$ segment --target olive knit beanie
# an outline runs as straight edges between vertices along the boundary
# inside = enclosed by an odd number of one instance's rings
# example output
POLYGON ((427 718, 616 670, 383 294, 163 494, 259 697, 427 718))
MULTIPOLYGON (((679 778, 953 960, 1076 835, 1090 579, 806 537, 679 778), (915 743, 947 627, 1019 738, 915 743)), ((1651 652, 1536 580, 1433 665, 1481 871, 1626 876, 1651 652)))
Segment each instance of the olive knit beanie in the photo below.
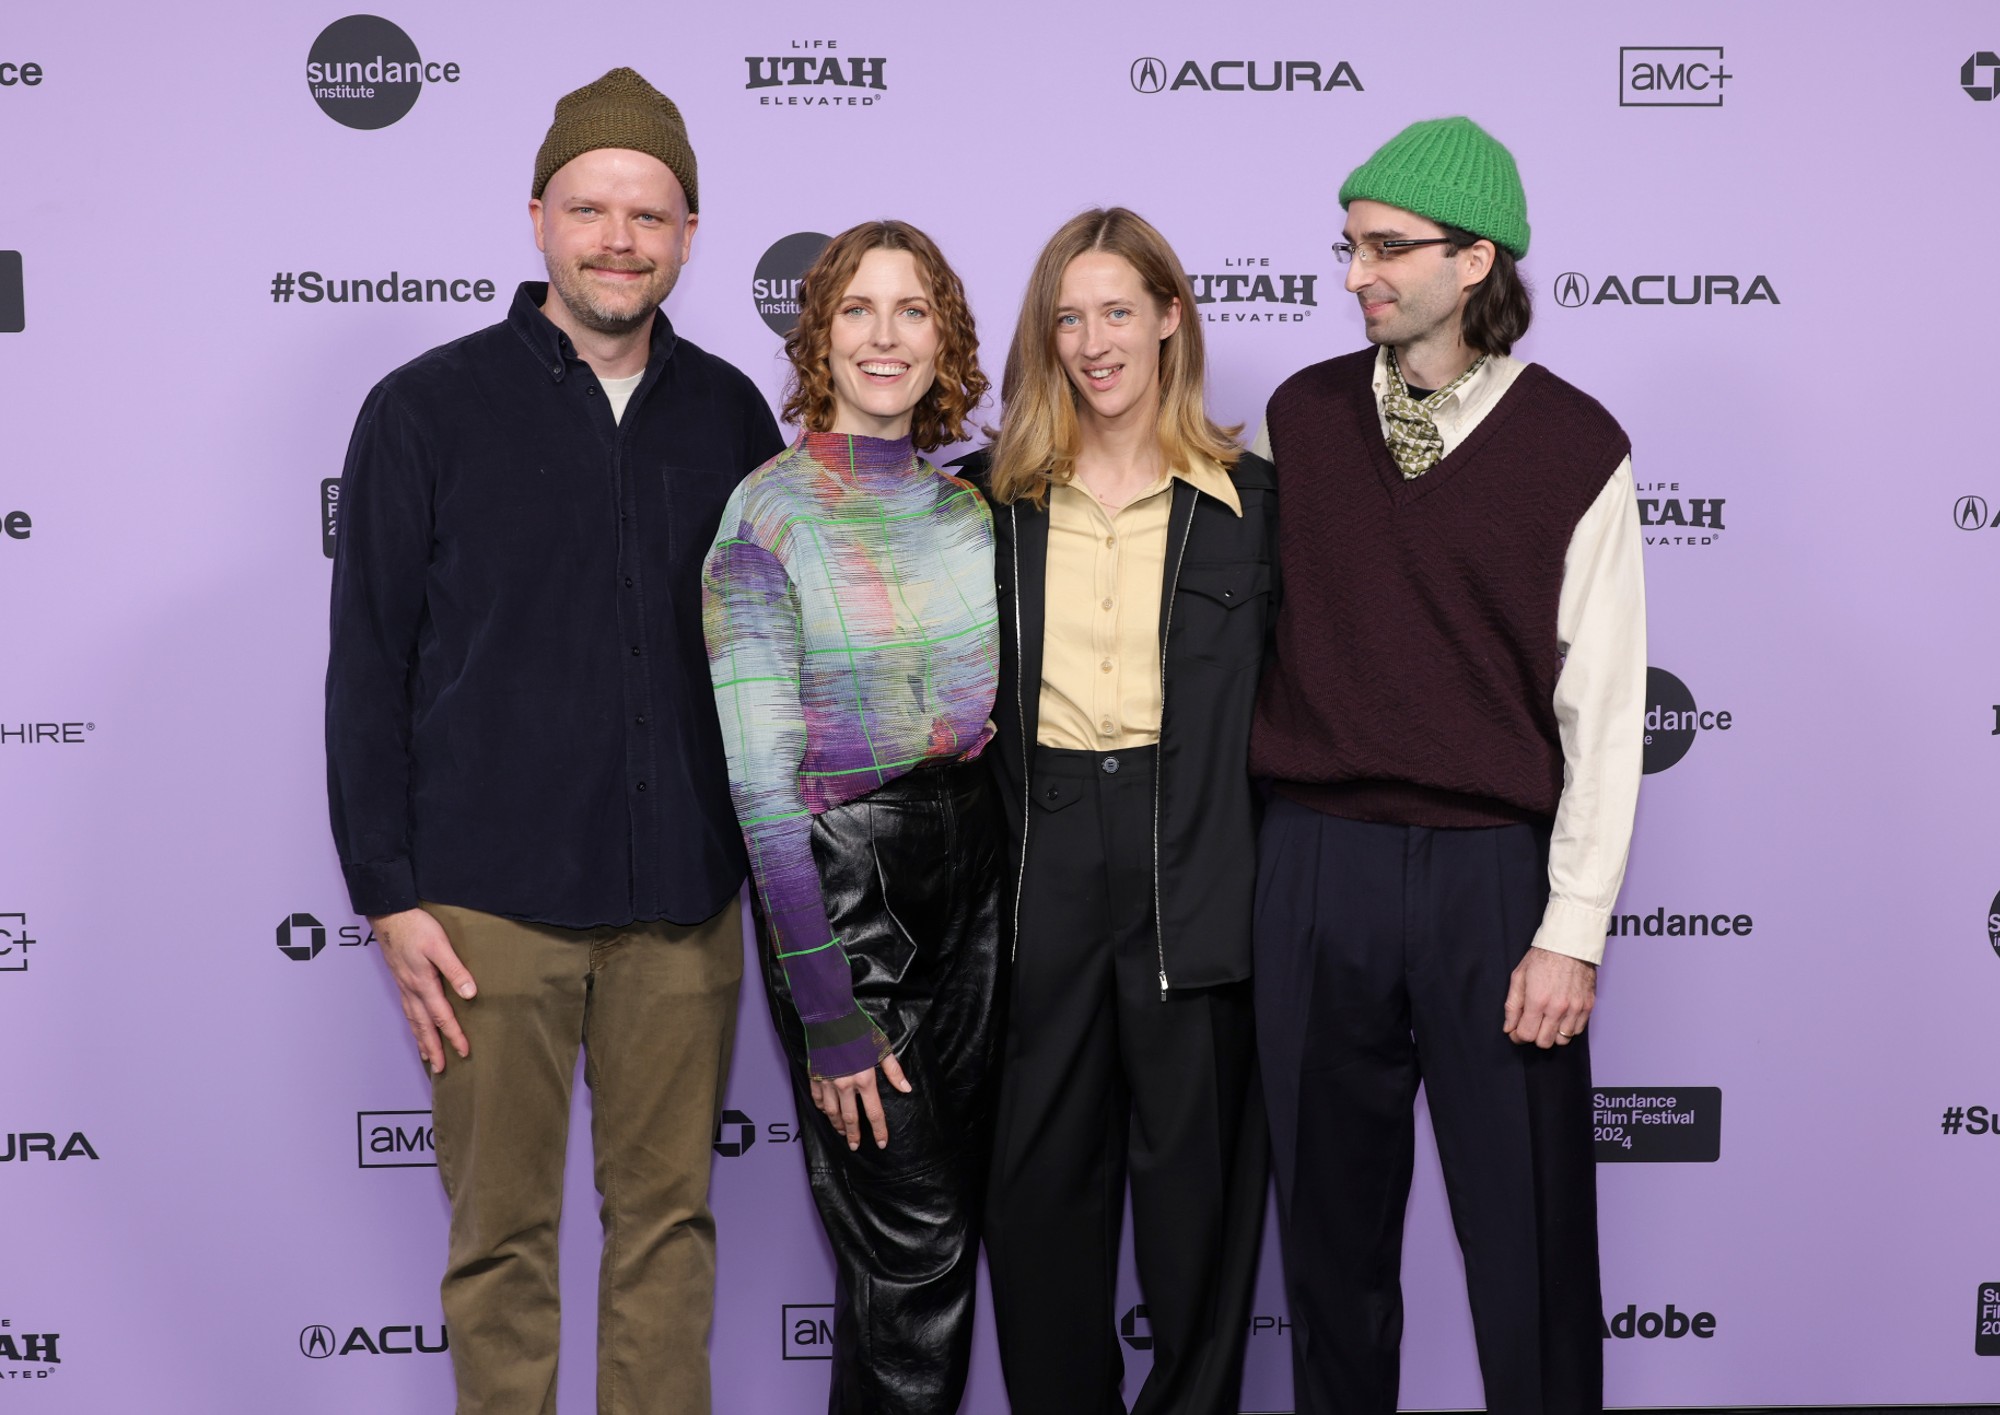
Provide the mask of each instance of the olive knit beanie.
POLYGON ((539 199, 552 173, 587 151, 608 148, 630 149, 656 157, 674 173, 684 191, 690 213, 698 211, 697 168, 684 123, 675 104, 630 67, 619 67, 556 101, 554 120, 536 157, 532 196, 539 199))
POLYGON ((1338 193, 1343 209, 1356 199, 1378 201, 1487 238, 1519 258, 1527 253, 1530 236, 1525 194, 1515 162, 1506 148, 1471 120, 1462 116, 1416 122, 1397 134, 1350 174, 1338 193))

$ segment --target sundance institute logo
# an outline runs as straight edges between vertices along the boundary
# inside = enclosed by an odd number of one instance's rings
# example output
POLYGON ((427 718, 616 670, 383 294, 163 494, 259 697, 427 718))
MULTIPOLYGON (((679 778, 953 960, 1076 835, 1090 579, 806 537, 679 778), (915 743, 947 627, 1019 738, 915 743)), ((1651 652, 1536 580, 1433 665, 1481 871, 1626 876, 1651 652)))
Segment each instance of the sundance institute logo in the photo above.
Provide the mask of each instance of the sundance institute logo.
POLYGON ((313 99, 327 116, 352 129, 371 130, 391 126, 410 112, 426 83, 457 83, 461 67, 455 62, 424 61, 412 39, 399 27, 386 19, 366 14, 340 18, 320 33, 309 52, 306 76, 313 99))
POLYGON ((1686 684, 1666 670, 1648 667, 1642 773, 1652 774, 1668 770, 1686 756, 1700 733, 1730 730, 1733 725, 1732 712, 1700 709, 1686 684))
POLYGON ((784 237, 772 245, 760 259, 755 269, 751 293, 758 313, 772 333, 787 335, 797 323, 800 312, 799 298, 803 275, 829 242, 831 237, 815 232, 801 232, 784 237))

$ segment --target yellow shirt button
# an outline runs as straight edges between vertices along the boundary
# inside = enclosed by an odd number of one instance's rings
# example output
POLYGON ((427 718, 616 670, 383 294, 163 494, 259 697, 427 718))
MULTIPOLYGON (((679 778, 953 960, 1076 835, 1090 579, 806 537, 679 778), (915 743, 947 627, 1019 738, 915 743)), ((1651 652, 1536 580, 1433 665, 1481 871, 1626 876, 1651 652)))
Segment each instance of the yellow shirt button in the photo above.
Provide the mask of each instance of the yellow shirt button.
POLYGON ((1100 730, 1101 734, 1108 737, 1114 735, 1114 726, 1113 721, 1107 718, 1100 722, 1100 730))
POLYGON ((1113 660, 1106 659, 1101 662, 1100 667, 1101 671, 1105 673, 1109 673, 1113 671, 1113 660))
POLYGON ((1109 611, 1114 607, 1114 599, 1107 597, 1102 602, 1101 606, 1104 610, 1109 611))

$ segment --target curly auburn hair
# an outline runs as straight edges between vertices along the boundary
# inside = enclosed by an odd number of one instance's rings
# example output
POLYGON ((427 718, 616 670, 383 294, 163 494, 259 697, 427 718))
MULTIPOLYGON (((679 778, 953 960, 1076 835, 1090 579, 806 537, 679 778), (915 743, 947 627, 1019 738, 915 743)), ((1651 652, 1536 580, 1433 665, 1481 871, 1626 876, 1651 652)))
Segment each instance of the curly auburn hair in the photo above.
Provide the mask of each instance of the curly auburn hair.
POLYGON ((860 223, 832 239, 802 278, 799 321, 786 336, 784 346, 792 367, 781 416, 784 421, 811 431, 829 431, 836 413, 830 365, 830 330, 838 306, 864 255, 873 250, 903 251, 912 255, 938 321, 939 343, 934 380, 913 410, 911 435, 914 448, 924 452, 967 439, 965 420, 984 398, 990 385, 979 367, 976 327, 962 284, 933 241, 918 229, 899 220, 860 223))

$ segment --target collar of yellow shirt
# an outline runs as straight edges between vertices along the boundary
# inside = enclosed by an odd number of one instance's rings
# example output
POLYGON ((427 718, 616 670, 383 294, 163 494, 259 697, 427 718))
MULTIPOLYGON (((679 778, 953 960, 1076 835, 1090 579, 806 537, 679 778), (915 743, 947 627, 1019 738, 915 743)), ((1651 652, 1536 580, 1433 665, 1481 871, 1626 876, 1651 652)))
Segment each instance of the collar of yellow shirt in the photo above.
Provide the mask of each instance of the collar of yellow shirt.
MULTIPOLYGON (((1243 514, 1240 499, 1230 474, 1217 462, 1201 453, 1192 453, 1187 468, 1174 468, 1165 473, 1152 486, 1119 509, 1124 510, 1165 491, 1177 476, 1195 489, 1220 501, 1240 518, 1243 514)), ((1097 501, 1081 483, 1070 483, 1064 487, 1097 501)), ((1107 510, 1106 515, 1117 514, 1107 510)))

